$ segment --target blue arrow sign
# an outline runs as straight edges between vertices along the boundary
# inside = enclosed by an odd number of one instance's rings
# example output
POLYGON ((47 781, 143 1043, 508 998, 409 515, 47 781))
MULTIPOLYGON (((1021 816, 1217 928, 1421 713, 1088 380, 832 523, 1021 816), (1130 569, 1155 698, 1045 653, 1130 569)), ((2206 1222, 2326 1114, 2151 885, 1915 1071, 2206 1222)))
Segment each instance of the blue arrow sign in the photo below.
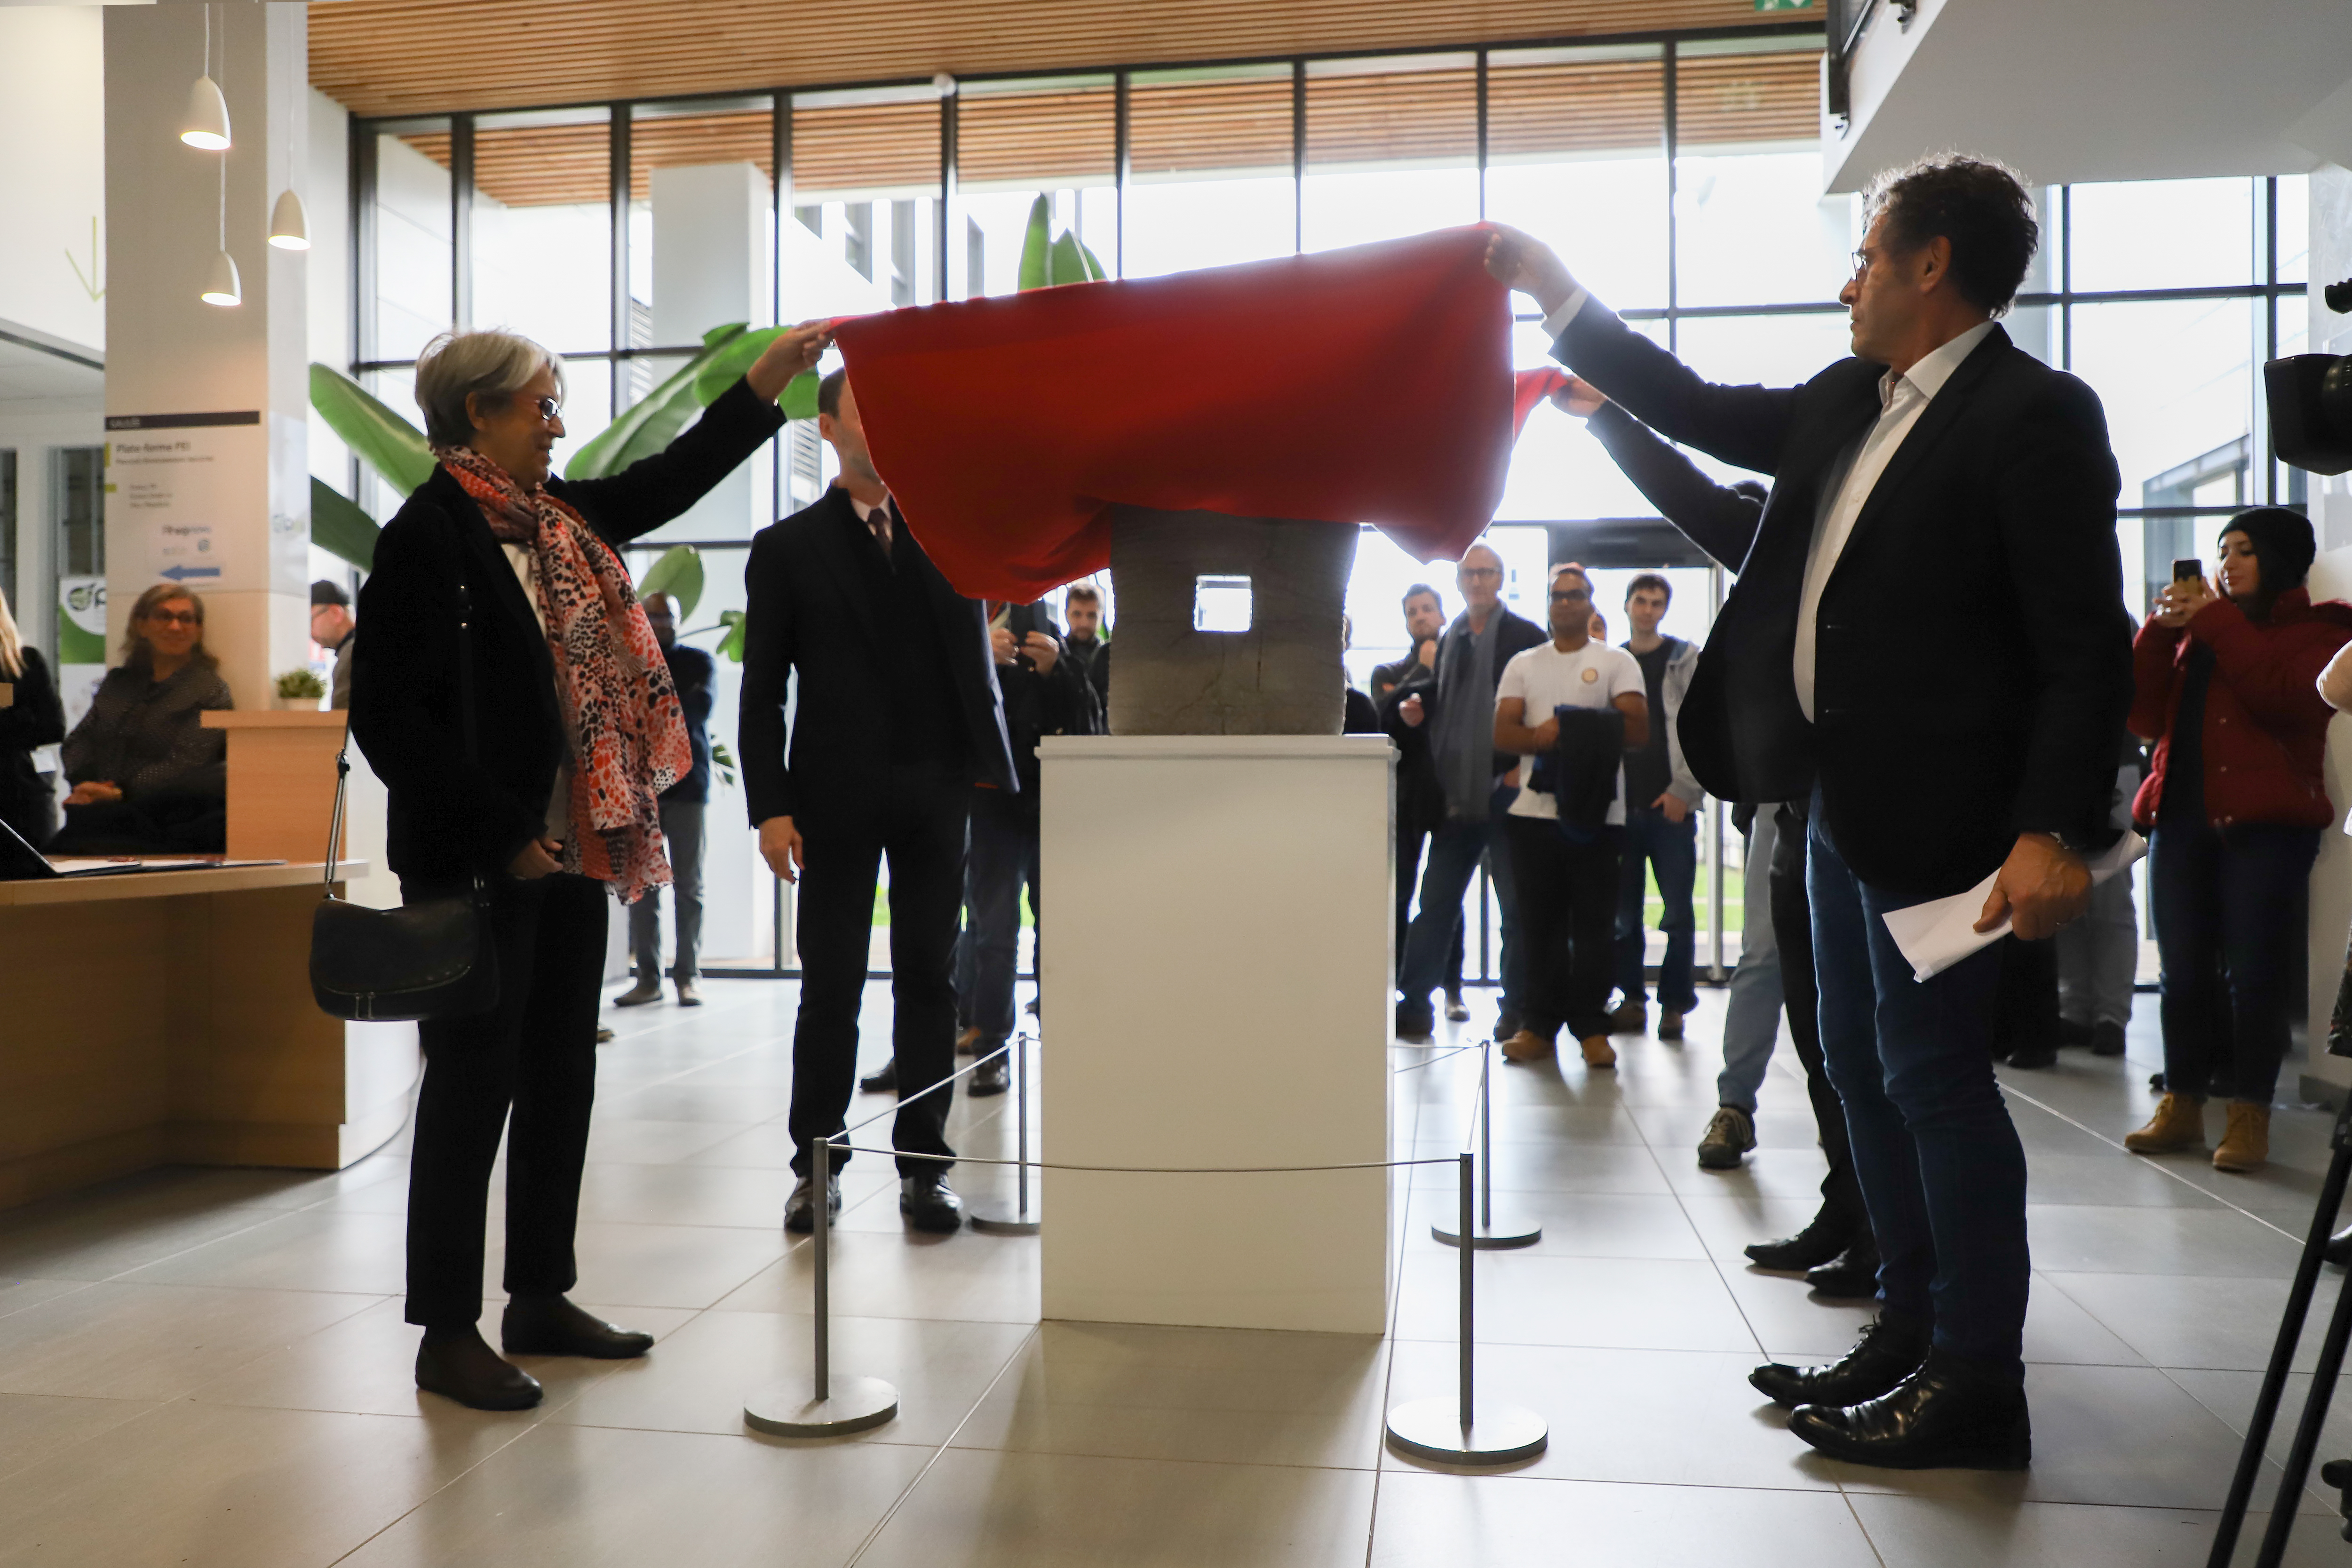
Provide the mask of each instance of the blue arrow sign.
POLYGON ((190 566, 175 564, 161 573, 161 576, 177 582, 183 582, 191 578, 216 578, 221 575, 221 569, 214 566, 190 566))

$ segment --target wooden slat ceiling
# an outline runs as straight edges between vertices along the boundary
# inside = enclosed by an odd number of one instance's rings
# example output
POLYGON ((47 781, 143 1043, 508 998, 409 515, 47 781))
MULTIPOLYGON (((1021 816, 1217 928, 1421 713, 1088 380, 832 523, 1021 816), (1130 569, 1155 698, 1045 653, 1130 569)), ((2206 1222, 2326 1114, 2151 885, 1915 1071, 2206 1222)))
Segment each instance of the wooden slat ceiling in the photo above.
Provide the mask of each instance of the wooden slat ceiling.
POLYGON ((1816 18, 1811 13, 1759 12, 1752 0, 1030 0, 1019 5, 950 0, 336 0, 309 8, 310 72, 313 84, 356 113, 373 116, 500 109, 929 78, 1261 58, 1361 50, 1404 50, 1638 32, 1720 28, 1816 18))
MULTIPOLYGON (((1497 160, 1659 148, 1664 133, 1663 66, 1654 59, 1499 67, 1489 71, 1489 154, 1497 160)), ((1310 166, 1475 157, 1476 120, 1475 71, 1451 68, 1385 75, 1316 77, 1307 83, 1307 150, 1310 166)), ((1291 156, 1291 86, 1286 77, 1138 84, 1130 101, 1131 167, 1139 177, 1245 168, 1287 168, 1291 156)), ((1107 181, 1114 172, 1114 101, 1108 88, 970 96, 958 108, 959 176, 964 184, 1053 187, 1107 181)), ((935 188, 940 148, 940 106, 925 102, 796 109, 793 121, 794 195, 806 201, 845 191, 935 188)), ((1695 57, 1678 64, 1677 135, 1683 147, 1808 140, 1817 129, 1818 54, 1695 57)), ((594 122, 477 130, 475 178, 481 192, 513 205, 605 200, 609 127, 594 122)), ((741 111, 641 119, 632 125, 632 194, 646 197, 654 168, 741 161, 772 173, 771 115, 741 111)), ((450 158, 446 133, 408 133, 404 139, 446 167, 450 158)))

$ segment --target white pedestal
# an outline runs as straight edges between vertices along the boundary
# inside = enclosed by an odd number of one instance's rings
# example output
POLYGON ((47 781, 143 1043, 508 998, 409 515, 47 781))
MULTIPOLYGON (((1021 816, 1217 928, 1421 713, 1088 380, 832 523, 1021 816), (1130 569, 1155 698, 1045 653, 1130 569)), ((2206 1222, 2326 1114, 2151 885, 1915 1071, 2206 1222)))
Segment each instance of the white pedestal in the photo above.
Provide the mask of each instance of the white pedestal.
MULTIPOLYGON (((1056 890, 1044 939, 1043 1151, 1045 1161, 1125 1166, 1286 1166, 1385 1161, 1389 1152, 1393 752, 1383 736, 1049 737, 1043 742, 1043 885, 1056 890)), ((1044 1173, 1043 1306, 1048 1319, 1375 1333, 1386 1329, 1390 1265, 1389 1172, 1376 1169, 1281 1175, 1044 1173)))

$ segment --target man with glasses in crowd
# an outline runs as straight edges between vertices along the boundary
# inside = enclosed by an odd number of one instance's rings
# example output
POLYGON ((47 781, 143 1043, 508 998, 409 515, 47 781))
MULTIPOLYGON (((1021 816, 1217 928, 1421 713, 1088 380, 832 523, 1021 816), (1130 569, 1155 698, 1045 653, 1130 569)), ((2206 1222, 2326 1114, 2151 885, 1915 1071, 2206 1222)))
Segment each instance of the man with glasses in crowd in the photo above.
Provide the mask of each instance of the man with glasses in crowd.
POLYGON ((1396 1038, 1407 1044, 1429 1044, 1435 1026, 1429 995, 1438 986, 1473 873, 1484 858, 1500 900, 1503 994, 1496 1037, 1507 1039, 1518 1031, 1522 994, 1515 884, 1500 824, 1519 785, 1516 760, 1494 746, 1495 692, 1501 670, 1515 657, 1549 640, 1542 629, 1500 605, 1503 566, 1499 553, 1482 542, 1465 552, 1457 569, 1457 586, 1467 606, 1440 637, 1434 668, 1409 674, 1383 704, 1383 719, 1402 744, 1422 728, 1442 798, 1443 814, 1432 832, 1416 913, 1405 943, 1395 1022, 1396 1038))

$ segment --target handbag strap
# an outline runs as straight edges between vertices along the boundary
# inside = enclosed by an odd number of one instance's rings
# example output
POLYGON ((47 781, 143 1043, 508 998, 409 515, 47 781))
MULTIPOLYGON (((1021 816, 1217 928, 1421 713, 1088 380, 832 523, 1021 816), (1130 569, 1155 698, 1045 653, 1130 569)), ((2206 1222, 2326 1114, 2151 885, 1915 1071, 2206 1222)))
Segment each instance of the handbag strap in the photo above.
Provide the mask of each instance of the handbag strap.
MULTIPOLYGON (((460 710, 465 754, 469 764, 478 761, 475 720, 475 700, 469 627, 471 608, 469 586, 461 577, 457 585, 459 612, 457 651, 460 710)), ((346 736, 336 758, 337 785, 331 822, 330 839, 325 858, 324 884, 331 894, 334 884, 344 823, 348 784, 350 739, 347 723, 346 736)), ((478 896, 481 891, 481 878, 474 878, 478 896)))

